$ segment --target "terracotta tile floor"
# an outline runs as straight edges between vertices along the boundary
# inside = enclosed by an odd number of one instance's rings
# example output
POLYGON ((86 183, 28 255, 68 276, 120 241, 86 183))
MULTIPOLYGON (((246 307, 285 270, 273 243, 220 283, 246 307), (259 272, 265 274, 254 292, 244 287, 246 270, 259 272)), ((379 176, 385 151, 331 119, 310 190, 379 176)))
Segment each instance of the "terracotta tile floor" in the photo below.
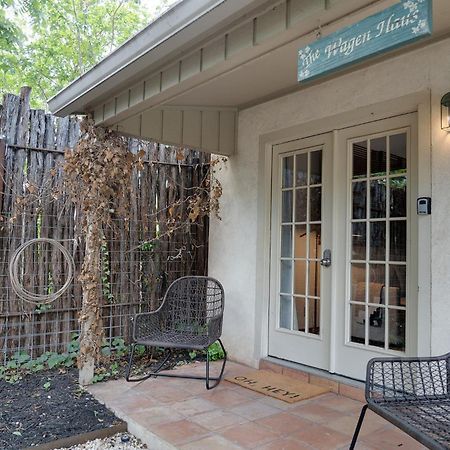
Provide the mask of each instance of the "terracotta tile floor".
MULTIPOLYGON (((128 383, 124 380, 112 381, 95 385, 89 388, 93 395, 128 423, 132 431, 153 449, 190 449, 194 450, 251 449, 277 450, 316 449, 347 449, 362 405, 358 402, 331 392, 312 399, 290 404, 263 395, 224 381, 214 390, 206 391, 203 381, 182 379, 158 378, 138 383, 128 383)), ((357 450, 391 450, 397 448, 404 450, 425 449, 420 444, 379 417, 369 411, 360 434, 357 450)), ((230 375, 249 369, 229 361, 225 375, 230 375)), ((177 370, 187 370, 191 373, 203 374, 204 364, 195 364, 190 367, 177 370)), ((214 363, 213 370, 218 368, 214 363)))

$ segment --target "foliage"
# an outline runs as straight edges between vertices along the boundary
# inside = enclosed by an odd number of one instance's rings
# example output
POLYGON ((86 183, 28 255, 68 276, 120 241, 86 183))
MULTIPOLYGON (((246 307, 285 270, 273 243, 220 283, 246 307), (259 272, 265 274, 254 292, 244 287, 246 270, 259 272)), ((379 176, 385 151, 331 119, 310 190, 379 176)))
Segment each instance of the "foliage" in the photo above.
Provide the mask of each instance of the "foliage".
MULTIPOLYGON (((29 354, 23 351, 17 352, 2 366, 0 364, 0 379, 10 383, 15 383, 21 380, 24 376, 46 370, 57 369, 63 371, 75 366, 80 347, 78 334, 74 334, 64 353, 46 352, 37 358, 32 360, 29 354)), ((109 343, 103 339, 102 348, 102 352, 104 365, 96 369, 96 373, 93 382, 103 381, 115 376, 119 373, 119 364, 123 357, 127 355, 128 349, 123 339, 119 338, 115 338, 109 343)), ((137 346, 135 350, 138 356, 142 356, 145 351, 145 347, 141 346, 137 346)), ((51 386, 50 382, 43 385, 44 390, 49 390, 51 386)))
MULTIPOLYGON (((220 344, 216 341, 208 347, 207 351, 206 351, 201 352, 201 354, 206 355, 206 352, 207 352, 210 360, 213 361, 224 359, 225 355, 220 344)), ((199 355, 197 351, 194 350, 189 352, 189 356, 191 360, 196 359, 198 355, 199 355)))
MULTIPOLYGON (((106 55, 147 24, 152 16, 141 0, 0 0, 0 87, 3 92, 15 92, 19 86, 28 85, 34 88, 32 103, 35 107, 45 107, 46 101, 62 88, 101 60, 106 55)), ((152 15, 159 13, 171 0, 161 0, 160 5, 152 15)))
POLYGON ((211 345, 208 349, 208 352, 210 360, 213 361, 224 359, 225 356, 221 346, 220 345, 217 341, 211 345))

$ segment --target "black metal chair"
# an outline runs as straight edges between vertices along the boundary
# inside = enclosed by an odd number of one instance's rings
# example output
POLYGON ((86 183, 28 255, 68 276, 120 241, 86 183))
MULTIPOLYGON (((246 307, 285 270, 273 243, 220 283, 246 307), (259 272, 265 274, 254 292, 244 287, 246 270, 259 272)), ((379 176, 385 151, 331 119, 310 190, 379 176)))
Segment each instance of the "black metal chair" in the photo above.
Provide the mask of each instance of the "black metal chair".
POLYGON ((437 357, 406 358, 375 358, 368 362, 365 394, 367 403, 362 409, 354 434, 350 449, 354 449, 364 418, 367 407, 399 428, 430 449, 441 450, 450 449, 450 353, 437 357))
POLYGON ((131 346, 128 366, 126 373, 126 380, 131 382, 144 380, 151 377, 162 376, 206 380, 206 389, 211 389, 217 386, 221 381, 226 363, 227 355, 221 339, 224 303, 224 291, 220 282, 213 278, 200 276, 190 276, 177 279, 169 287, 161 305, 156 311, 135 315, 133 323, 133 342, 131 346), (177 371, 160 372, 170 357, 173 349, 207 350, 209 346, 217 341, 221 344, 224 354, 223 363, 218 377, 210 377, 210 363, 208 351, 206 351, 206 377, 201 376, 178 374, 177 371), (137 345, 165 348, 167 354, 157 366, 146 375, 138 378, 131 377, 135 347, 137 345), (216 382, 210 385, 210 381, 216 382))

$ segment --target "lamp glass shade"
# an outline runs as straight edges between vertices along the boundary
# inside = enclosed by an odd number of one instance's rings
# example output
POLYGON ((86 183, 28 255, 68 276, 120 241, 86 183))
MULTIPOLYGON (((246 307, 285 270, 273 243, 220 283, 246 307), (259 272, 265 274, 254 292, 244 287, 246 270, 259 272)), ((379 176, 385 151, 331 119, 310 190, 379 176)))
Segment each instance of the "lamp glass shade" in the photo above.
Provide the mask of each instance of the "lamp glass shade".
POLYGON ((442 97, 441 102, 441 128, 450 131, 450 92, 449 92, 442 97))

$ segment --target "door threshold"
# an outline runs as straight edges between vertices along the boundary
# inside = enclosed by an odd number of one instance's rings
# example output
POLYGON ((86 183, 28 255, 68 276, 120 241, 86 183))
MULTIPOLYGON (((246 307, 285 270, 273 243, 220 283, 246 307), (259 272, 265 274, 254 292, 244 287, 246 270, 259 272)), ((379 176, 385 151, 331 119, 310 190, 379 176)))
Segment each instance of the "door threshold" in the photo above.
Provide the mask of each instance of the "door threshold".
POLYGON ((297 378, 312 384, 329 387, 332 392, 358 401, 365 402, 365 384, 359 380, 352 379, 341 375, 333 374, 324 370, 315 368, 290 361, 269 356, 261 359, 260 358, 259 369, 272 371, 277 373, 281 373, 292 378, 297 378))

